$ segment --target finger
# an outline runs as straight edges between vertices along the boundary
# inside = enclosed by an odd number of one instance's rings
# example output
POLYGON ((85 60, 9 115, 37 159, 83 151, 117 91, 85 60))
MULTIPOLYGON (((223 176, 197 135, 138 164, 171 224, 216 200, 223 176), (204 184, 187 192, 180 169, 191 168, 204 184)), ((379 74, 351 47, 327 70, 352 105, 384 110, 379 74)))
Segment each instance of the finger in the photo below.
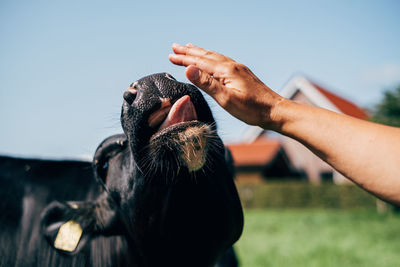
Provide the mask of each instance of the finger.
POLYGON ((191 43, 188 43, 186 46, 193 49, 193 51, 199 49, 199 53, 203 52, 207 55, 203 55, 209 57, 215 60, 222 61, 220 60, 230 61, 234 61, 233 59, 217 52, 211 50, 207 50, 199 47, 191 43))
POLYGON ((174 43, 172 47, 173 50, 175 54, 189 55, 192 56, 203 57, 216 60, 223 60, 227 59, 226 57, 221 54, 218 53, 213 51, 204 49, 196 46, 190 43, 185 46, 174 43))
POLYGON ((186 66, 192 65, 197 67, 203 71, 204 71, 212 75, 216 72, 217 68, 217 64, 218 63, 213 60, 205 58, 192 56, 184 55, 170 54, 169 56, 169 60, 174 64, 182 66, 186 66))
POLYGON ((225 88, 218 80, 213 78, 210 74, 200 70, 200 69, 192 65, 186 68, 186 75, 189 80, 195 85, 204 91, 215 99, 219 102, 219 99, 225 90, 225 88))
POLYGON ((206 54, 207 50, 204 49, 196 46, 190 43, 186 45, 182 45, 175 43, 172 46, 174 53, 179 54, 190 55, 197 56, 201 56, 205 54, 206 54))

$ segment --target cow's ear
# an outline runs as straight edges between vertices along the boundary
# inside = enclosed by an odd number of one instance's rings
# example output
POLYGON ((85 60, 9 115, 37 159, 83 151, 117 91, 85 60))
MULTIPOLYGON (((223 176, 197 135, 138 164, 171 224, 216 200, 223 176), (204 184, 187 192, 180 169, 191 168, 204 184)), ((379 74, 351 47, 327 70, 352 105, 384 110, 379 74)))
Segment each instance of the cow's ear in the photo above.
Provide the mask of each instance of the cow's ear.
POLYGON ((119 221, 118 210, 117 204, 114 199, 104 193, 96 202, 61 202, 55 201, 48 205, 42 214, 42 232, 52 247, 66 254, 75 254, 82 250, 90 240, 99 235, 109 235, 120 234, 121 229, 119 221))
POLYGON ((106 179, 109 159, 113 157, 122 151, 127 147, 127 138, 125 134, 114 135, 109 137, 102 142, 98 147, 95 153, 93 160, 93 168, 95 177, 103 184, 106 184, 106 179))

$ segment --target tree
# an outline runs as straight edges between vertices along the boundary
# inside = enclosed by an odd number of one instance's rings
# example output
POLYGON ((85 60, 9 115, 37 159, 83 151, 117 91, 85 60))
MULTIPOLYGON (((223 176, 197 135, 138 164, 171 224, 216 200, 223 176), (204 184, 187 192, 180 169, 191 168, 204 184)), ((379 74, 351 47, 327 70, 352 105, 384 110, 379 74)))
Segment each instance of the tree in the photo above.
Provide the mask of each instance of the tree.
POLYGON ((389 90, 384 92, 384 96, 381 102, 376 106, 372 120, 376 122, 384 124, 393 126, 400 127, 400 85, 394 90, 389 90))

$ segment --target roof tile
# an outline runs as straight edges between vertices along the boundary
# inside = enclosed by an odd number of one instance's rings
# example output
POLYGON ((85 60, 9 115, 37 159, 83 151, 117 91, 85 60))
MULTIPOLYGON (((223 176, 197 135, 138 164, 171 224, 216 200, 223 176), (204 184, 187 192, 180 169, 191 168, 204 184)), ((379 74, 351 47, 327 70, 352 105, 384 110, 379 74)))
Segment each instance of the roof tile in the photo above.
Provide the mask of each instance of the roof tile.
POLYGON ((279 150, 281 145, 279 140, 274 140, 263 138, 258 138, 255 142, 251 143, 246 143, 232 144, 226 145, 231 151, 235 164, 235 166, 254 166, 265 165, 270 162, 279 150))
POLYGON ((362 109, 353 103, 339 96, 338 96, 331 92, 314 83, 315 82, 311 82, 314 87, 330 101, 342 112, 347 115, 349 115, 360 119, 367 120, 369 116, 368 115, 365 110, 362 109))

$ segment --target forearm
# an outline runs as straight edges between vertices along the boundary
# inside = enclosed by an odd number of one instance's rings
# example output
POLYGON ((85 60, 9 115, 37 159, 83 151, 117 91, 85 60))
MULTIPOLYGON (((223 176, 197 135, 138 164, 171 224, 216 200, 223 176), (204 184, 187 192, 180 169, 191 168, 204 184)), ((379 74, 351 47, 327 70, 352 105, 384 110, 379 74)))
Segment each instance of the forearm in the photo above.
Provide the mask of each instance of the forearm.
POLYGON ((318 156, 344 175, 363 188, 379 197, 400 205, 400 129, 368 122, 319 108, 296 103, 288 100, 283 100, 275 107, 271 116, 275 123, 273 129, 302 143, 318 156))

